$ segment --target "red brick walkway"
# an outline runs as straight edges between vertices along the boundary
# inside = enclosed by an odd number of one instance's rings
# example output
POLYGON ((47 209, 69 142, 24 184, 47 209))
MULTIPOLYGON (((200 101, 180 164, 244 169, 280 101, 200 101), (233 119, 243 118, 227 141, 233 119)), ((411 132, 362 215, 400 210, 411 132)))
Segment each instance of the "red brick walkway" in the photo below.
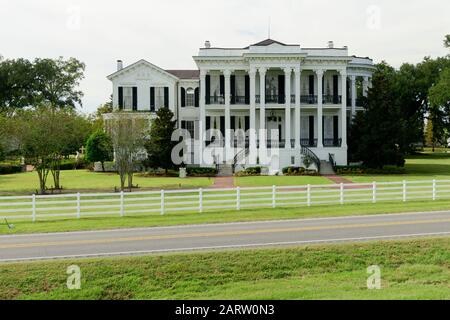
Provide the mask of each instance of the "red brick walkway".
POLYGON ((325 178, 327 178, 337 184, 341 184, 342 183, 346 184, 350 184, 354 183, 352 181, 342 177, 333 175, 326 175, 325 178))
POLYGON ((234 188, 234 177, 216 177, 214 180, 214 182, 212 188, 234 188))

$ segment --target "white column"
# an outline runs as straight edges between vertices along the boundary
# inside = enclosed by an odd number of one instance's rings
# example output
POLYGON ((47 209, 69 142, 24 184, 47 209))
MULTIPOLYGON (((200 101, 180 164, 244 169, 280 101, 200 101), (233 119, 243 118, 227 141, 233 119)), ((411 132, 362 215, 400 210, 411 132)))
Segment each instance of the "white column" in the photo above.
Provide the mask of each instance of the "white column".
POLYGON ((203 152, 205 148, 206 132, 206 109, 205 111, 206 101, 205 97, 206 95, 206 78, 207 70, 202 69, 200 72, 200 98, 199 105, 200 109, 199 138, 199 162, 201 166, 203 163, 203 152))
POLYGON ((284 69, 285 75, 285 148, 287 149, 291 149, 291 78, 292 68, 289 67, 284 69))
POLYGON ((363 96, 366 97, 367 97, 368 90, 369 84, 369 77, 365 76, 363 79, 363 96))
POLYGON ((301 146, 301 108, 301 72, 300 67, 296 67, 295 70, 295 119, 294 124, 295 122, 295 148, 300 150, 301 146))
POLYGON ((354 117, 356 113, 356 76, 352 75, 350 79, 351 79, 351 109, 352 117, 354 117))
POLYGON ((256 159, 257 155, 256 154, 257 146, 256 139, 257 141, 256 126, 256 69, 252 67, 249 71, 250 85, 250 130, 249 134, 250 150, 250 164, 256 164, 256 159))
POLYGON ((342 102, 341 119, 341 123, 342 147, 347 149, 347 106, 346 102, 347 98, 347 74, 346 70, 342 70, 340 71, 342 86, 341 84, 342 90, 342 102))
POLYGON ((317 115, 318 127, 317 125, 318 131, 318 140, 317 147, 319 148, 323 148, 323 95, 322 80, 324 71, 321 69, 319 69, 315 71, 317 76, 318 86, 318 110, 317 115))
POLYGON ((266 68, 259 68, 260 84, 260 125, 259 130, 260 148, 265 147, 266 145, 266 136, 267 138, 265 127, 266 116, 265 115, 265 84, 266 68))
POLYGON ((223 73, 225 80, 225 92, 224 90, 225 96, 225 130, 224 129, 225 135, 225 143, 226 155, 226 159, 229 159, 229 152, 228 152, 231 146, 231 105, 230 107, 231 102, 230 98, 231 94, 231 87, 230 83, 231 75, 231 70, 224 70, 223 73))

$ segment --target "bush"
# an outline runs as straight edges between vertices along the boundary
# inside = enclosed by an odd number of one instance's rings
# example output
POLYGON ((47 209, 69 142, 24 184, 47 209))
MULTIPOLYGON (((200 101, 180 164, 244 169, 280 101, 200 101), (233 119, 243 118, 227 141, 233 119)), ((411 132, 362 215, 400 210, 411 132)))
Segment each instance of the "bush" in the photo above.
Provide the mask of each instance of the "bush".
POLYGON ((257 176, 261 175, 262 168, 260 167, 249 167, 244 170, 237 173, 236 175, 239 176, 257 176))
POLYGON ((216 168, 202 167, 187 167, 186 170, 188 176, 195 177, 212 177, 216 176, 218 172, 216 168))
POLYGON ((83 159, 79 159, 77 164, 76 159, 63 159, 60 166, 60 170, 64 171, 66 170, 85 169, 88 167, 88 163, 83 159))
POLYGON ((291 167, 286 167, 282 169, 282 171, 283 175, 288 176, 313 176, 320 175, 314 170, 308 170, 302 167, 301 167, 289 166, 291 167))
POLYGON ((0 175, 9 174, 19 173, 22 172, 22 166, 20 165, 1 164, 0 164, 0 175))
POLYGON ((337 166, 336 169, 336 173, 339 175, 362 175, 379 174, 390 175, 405 174, 405 169, 401 167, 391 166, 386 166, 381 169, 365 168, 367 167, 359 166, 355 166, 351 167, 347 166, 337 166))

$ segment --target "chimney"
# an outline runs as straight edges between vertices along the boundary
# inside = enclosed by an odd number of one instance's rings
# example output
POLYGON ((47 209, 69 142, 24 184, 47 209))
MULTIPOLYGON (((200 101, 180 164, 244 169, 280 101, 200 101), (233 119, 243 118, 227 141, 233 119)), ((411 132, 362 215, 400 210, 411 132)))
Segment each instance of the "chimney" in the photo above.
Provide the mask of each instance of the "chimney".
POLYGON ((122 60, 117 60, 117 71, 121 71, 119 70, 123 69, 123 64, 122 60))
POLYGON ((208 40, 206 41, 205 42, 205 48, 210 49, 211 48, 211 44, 209 40, 208 40))
POLYGON ((328 48, 332 49, 333 47, 334 49, 334 42, 332 41, 328 41, 328 48))

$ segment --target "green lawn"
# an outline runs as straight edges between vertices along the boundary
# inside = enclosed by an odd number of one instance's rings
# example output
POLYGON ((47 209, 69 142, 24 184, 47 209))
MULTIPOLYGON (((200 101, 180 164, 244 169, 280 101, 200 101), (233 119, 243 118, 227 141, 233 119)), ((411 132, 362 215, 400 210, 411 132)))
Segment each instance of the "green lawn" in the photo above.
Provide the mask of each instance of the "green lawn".
MULTIPOLYGON (((97 173, 84 170, 70 170, 61 172, 61 183, 64 189, 71 190, 83 190, 90 191, 94 190, 113 191, 115 186, 120 186, 119 176, 114 173, 97 173)), ((184 179, 168 177, 143 177, 136 174, 133 183, 142 188, 172 189, 179 188, 193 188, 206 187, 212 185, 213 179, 209 178, 188 178, 184 179)), ((0 175, 0 192, 32 192, 36 190, 39 184, 38 177, 36 172, 23 173, 7 175, 0 175)), ((48 186, 52 186, 52 179, 49 175, 48 186)))
POLYGON ((279 299, 450 299, 450 238, 407 241, 390 241, 369 243, 239 251, 230 251, 131 257, 20 263, 0 265, 0 299, 279 299), (66 268, 74 264, 81 268, 81 290, 68 290, 66 286, 66 268), (373 264, 381 267, 381 290, 367 290, 367 268, 373 264))
POLYGON ((8 221, 14 224, 14 228, 10 230, 4 222, 0 220, 0 234, 11 234, 49 232, 59 232, 85 230, 95 230, 117 228, 144 227, 166 226, 190 224, 220 223, 288 219, 294 219, 324 217, 329 217, 407 212, 450 210, 450 200, 438 200, 436 201, 413 201, 404 203, 400 201, 394 202, 386 202, 374 204, 366 204, 362 203, 339 205, 320 205, 309 207, 299 207, 276 208, 248 209, 239 211, 231 210, 219 210, 200 213, 190 212, 180 213, 182 212, 169 213, 163 216, 156 214, 120 216, 105 216, 89 217, 78 219, 74 217, 64 218, 52 218, 52 220, 39 219, 34 224, 29 220, 8 221))
POLYGON ((408 180, 430 180, 434 179, 441 180, 450 180, 450 153, 438 152, 435 153, 428 152, 417 155, 410 156, 406 159, 406 163, 405 167, 406 173, 402 175, 364 175, 346 176, 344 177, 351 180, 354 182, 371 182, 375 181, 380 182, 386 182, 408 180))
POLYGON ((257 176, 253 177, 235 177, 235 185, 242 187, 249 187, 272 186, 274 185, 279 186, 303 186, 309 184, 314 185, 333 184, 333 182, 328 179, 324 177, 316 176, 257 176))

